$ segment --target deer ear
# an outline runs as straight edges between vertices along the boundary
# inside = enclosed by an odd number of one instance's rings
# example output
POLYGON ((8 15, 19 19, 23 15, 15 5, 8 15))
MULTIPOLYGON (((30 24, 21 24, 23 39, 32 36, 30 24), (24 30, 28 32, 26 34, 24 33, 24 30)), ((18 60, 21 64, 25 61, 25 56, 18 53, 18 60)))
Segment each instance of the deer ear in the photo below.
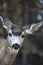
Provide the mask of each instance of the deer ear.
POLYGON ((28 34, 33 34, 39 30, 41 26, 42 28, 43 24, 43 21, 40 22, 35 24, 35 23, 31 25, 29 29, 28 30, 29 24, 26 29, 26 25, 24 28, 25 33, 28 34))

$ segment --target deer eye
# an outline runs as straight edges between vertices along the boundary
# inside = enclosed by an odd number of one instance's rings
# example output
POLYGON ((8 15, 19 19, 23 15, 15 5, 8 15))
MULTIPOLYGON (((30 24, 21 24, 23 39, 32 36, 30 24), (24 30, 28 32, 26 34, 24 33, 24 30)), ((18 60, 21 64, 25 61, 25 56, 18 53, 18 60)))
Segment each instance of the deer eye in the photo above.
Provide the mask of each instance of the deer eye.
POLYGON ((10 34, 9 32, 9 36, 12 36, 11 32, 10 34))
POLYGON ((22 38, 26 37, 24 36, 26 35, 22 35, 22 38))

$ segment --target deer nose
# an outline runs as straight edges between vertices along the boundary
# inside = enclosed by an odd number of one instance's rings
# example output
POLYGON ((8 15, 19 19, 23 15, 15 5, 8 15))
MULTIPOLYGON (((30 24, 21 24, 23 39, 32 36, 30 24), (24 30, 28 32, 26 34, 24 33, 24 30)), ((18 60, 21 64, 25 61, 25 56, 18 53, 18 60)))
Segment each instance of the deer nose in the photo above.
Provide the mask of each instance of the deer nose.
POLYGON ((12 49, 13 48, 17 50, 17 49, 21 46, 16 43, 12 45, 12 49))

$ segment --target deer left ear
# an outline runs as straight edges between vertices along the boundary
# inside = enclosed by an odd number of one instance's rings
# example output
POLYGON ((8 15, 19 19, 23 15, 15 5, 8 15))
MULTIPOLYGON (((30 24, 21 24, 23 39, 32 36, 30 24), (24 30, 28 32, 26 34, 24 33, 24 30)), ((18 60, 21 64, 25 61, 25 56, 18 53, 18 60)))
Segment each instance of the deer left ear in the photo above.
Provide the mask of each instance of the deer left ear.
POLYGON ((35 32, 37 32, 40 28, 41 27, 43 26, 43 21, 42 21, 38 23, 33 23, 28 30, 29 25, 27 26, 22 27, 24 28, 24 32, 27 34, 35 34, 35 32))

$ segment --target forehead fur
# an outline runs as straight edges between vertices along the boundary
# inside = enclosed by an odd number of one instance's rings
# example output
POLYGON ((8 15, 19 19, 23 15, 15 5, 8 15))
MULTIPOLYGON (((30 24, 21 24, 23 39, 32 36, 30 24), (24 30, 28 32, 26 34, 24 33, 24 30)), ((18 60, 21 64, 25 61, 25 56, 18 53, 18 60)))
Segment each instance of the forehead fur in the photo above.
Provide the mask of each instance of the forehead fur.
POLYGON ((18 32, 22 32, 22 28, 18 27, 15 27, 15 26, 11 28, 13 30, 11 31, 18 32))

